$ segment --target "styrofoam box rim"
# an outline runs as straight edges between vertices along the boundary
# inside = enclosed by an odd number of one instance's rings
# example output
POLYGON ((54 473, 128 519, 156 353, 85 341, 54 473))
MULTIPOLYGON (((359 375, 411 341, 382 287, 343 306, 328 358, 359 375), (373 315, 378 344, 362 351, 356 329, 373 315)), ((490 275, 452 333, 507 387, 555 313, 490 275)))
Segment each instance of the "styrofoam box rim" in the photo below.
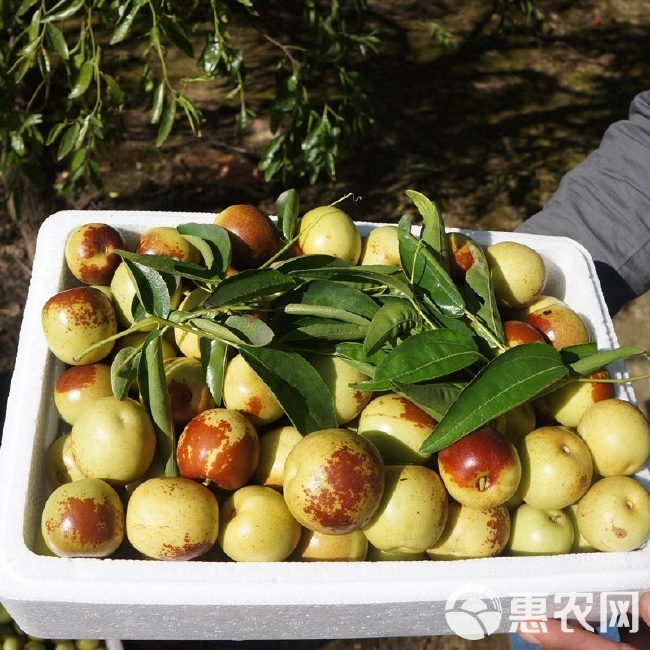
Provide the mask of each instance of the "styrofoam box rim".
MULTIPOLYGON (((90 222, 111 223, 133 239, 146 228, 192 221, 211 222, 215 214, 185 212, 63 211, 48 217, 39 231, 33 269, 8 404, 0 456, 0 598, 20 625, 21 617, 36 628, 35 608, 83 605, 80 611, 120 611, 134 638, 199 638, 224 634, 231 638, 321 637, 390 635, 401 630, 396 620, 391 628, 390 607, 417 602, 439 612, 411 634, 440 634, 440 605, 462 584, 479 582, 504 599, 518 593, 598 592, 642 589, 650 583, 650 547, 628 553, 573 554, 553 557, 505 557, 447 562, 313 563, 225 563, 196 561, 177 563, 132 560, 64 559, 37 555, 30 549, 47 489, 43 476, 43 454, 57 431, 58 419, 51 404, 51 390, 62 365, 50 355, 39 323, 43 302, 72 281, 61 254, 68 234, 75 226, 90 222), (261 632, 238 632, 237 624, 218 620, 200 624, 187 611, 239 607, 252 616, 271 606, 282 608, 334 607, 336 612, 357 605, 382 604, 382 625, 360 629, 348 617, 344 631, 335 615, 328 624, 315 622, 290 629, 273 629, 273 625, 261 632), (129 622, 130 608, 140 605, 150 613, 165 612, 169 624, 129 622)), ((525 243, 539 251, 547 263, 549 282, 545 291, 565 300, 590 322, 593 335, 602 350, 618 345, 589 253, 581 246, 568 238, 481 231, 467 231, 481 246, 508 239, 525 243)), ((93 627, 86 621, 76 621, 73 631, 107 632, 103 636, 115 636, 115 628, 94 619, 93 627)), ((627 384, 619 389, 621 396, 634 402, 632 389, 627 384)), ((362 234, 382 224, 358 223, 362 234)), ((615 376, 625 376, 624 364, 611 368, 615 376)), ((646 485, 649 479, 646 467, 637 476, 646 485)))

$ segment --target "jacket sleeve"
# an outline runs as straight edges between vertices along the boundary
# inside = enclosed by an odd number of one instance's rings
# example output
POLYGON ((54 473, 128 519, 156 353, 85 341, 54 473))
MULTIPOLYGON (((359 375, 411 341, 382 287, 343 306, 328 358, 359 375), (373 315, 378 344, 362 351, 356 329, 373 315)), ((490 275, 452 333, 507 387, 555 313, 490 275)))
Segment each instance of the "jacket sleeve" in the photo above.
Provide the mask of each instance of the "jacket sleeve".
POLYGON ((627 302, 650 289, 650 90, 637 95, 631 104, 628 119, 613 123, 606 131, 598 149, 563 177, 557 190, 543 209, 518 227, 516 231, 570 237, 583 245, 593 257, 607 304, 611 313, 615 313, 627 302))

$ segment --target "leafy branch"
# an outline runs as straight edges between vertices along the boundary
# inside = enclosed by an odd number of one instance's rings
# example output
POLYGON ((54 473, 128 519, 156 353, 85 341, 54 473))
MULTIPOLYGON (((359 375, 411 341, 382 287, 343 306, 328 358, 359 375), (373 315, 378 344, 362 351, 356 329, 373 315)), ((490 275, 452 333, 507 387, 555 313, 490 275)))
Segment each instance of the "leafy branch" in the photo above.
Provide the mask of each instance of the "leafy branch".
MULTIPOLYGON (((355 387, 372 392, 394 391, 408 398, 440 421, 421 449, 426 452, 436 452, 515 407, 560 388, 569 381, 578 381, 611 363, 646 353, 636 347, 599 351, 594 343, 557 350, 547 342, 505 347, 488 268, 477 244, 475 260, 463 280, 452 281, 446 262, 447 233, 435 204, 419 193, 408 192, 423 216, 423 228, 413 233, 407 219, 398 228, 401 266, 352 266, 328 255, 305 255, 280 261, 271 267, 251 269, 230 276, 224 260, 230 260, 230 239, 218 225, 182 224, 176 228, 197 243, 203 255, 204 266, 180 262, 166 256, 121 252, 137 291, 132 310, 136 322, 121 335, 156 324, 160 327, 148 336, 144 348, 123 350, 113 361, 112 374, 117 396, 121 396, 136 374, 153 396, 160 393, 161 348, 154 341, 166 328, 175 328, 199 336, 203 367, 215 404, 222 402, 224 362, 232 352, 243 354, 301 434, 335 425, 331 395, 309 360, 314 353, 337 356, 368 376, 355 387), (181 309, 172 306, 172 297, 181 282, 198 280, 202 283, 199 299, 181 309)), ((292 190, 279 198, 280 211, 291 224, 299 206, 292 190)), ((166 409, 154 403, 163 432, 167 430, 166 409)), ((288 242, 280 221, 277 236, 288 242)))

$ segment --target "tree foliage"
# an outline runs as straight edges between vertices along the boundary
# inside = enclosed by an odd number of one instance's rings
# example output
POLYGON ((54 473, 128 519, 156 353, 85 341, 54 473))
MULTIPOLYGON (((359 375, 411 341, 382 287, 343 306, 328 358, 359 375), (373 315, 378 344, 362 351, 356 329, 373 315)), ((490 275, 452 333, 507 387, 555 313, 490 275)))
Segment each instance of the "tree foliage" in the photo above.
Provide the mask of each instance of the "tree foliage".
MULTIPOLYGON (((65 191, 87 182, 101 185, 100 161, 110 143, 119 142, 123 132, 122 117, 125 107, 148 109, 155 131, 152 144, 160 148, 183 120, 200 137, 205 118, 191 91, 196 84, 218 84, 224 103, 236 109, 236 136, 243 137, 254 114, 246 96, 251 45, 235 34, 237 24, 254 30, 259 41, 272 48, 272 59, 266 63, 273 72, 274 84, 262 109, 273 135, 258 162, 266 180, 278 178, 287 185, 303 178, 313 183, 323 175, 335 176, 337 161, 347 146, 370 135, 376 126, 370 81, 363 73, 363 63, 382 47, 379 33, 375 30, 366 0, 289 0, 284 3, 235 0, 3 0, 0 15, 0 67, 0 170, 5 197, 18 215, 26 178, 39 187, 52 182, 44 173, 46 159, 65 172, 57 189, 65 191), (178 80, 170 71, 170 51, 176 50, 194 62, 195 74, 178 80), (121 73, 121 62, 135 58, 139 87, 121 73)), ((542 16, 530 0, 498 0, 489 10, 500 17, 501 26, 512 13, 539 21, 542 16)), ((452 44, 454 36, 437 24, 429 23, 433 42, 452 44)))

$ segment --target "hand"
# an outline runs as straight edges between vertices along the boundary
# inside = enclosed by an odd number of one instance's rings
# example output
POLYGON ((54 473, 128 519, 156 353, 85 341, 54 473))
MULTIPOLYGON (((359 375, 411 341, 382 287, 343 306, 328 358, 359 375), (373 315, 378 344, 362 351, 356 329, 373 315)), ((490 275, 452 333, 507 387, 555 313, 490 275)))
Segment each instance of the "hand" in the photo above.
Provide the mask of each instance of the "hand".
POLYGON ((518 634, 524 641, 538 646, 544 650, 629 650, 650 648, 650 596, 650 591, 641 595, 639 603, 639 613, 642 620, 639 624, 639 632, 631 633, 625 629, 621 629, 621 643, 600 637, 588 631, 578 628, 574 628, 573 632, 564 632, 561 628, 561 621, 556 619, 549 619, 546 623, 547 632, 527 633, 518 634))

